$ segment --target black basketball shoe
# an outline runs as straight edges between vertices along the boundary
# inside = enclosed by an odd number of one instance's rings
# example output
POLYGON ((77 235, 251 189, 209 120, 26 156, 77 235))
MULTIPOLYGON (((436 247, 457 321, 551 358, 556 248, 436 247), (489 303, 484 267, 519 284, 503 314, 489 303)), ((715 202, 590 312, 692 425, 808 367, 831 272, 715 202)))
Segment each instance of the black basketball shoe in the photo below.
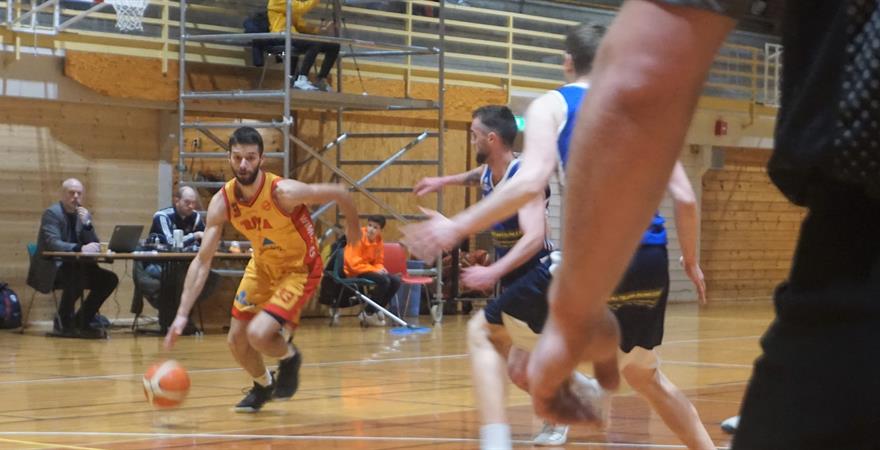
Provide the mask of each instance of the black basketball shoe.
POLYGON ((299 372, 302 362, 301 352, 294 346, 295 354, 289 358, 279 361, 279 363, 273 396, 276 399, 288 399, 292 397, 298 389, 299 379, 299 372))
POLYGON ((254 413, 259 411, 263 407, 265 403, 271 400, 274 385, 262 386, 255 382, 253 386, 239 403, 235 405, 234 410, 241 413, 254 413))

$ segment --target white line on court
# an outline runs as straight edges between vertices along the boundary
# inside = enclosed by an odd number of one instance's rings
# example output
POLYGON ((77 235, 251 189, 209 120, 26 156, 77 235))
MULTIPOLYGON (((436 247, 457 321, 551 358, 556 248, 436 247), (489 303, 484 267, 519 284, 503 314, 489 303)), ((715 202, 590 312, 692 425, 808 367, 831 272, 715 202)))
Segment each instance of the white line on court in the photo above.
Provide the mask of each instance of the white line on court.
MULTIPOLYGON (((261 440, 304 441, 379 441, 402 442, 432 442, 467 443, 480 442, 475 438, 427 437, 373 436, 293 435, 241 434, 189 433, 145 433, 121 432, 0 432, 0 436, 72 437, 116 437, 139 438, 172 439, 199 439, 261 440)), ((687 448, 683 445, 649 444, 641 443, 574 442, 570 442, 565 445, 584 447, 640 448, 675 449, 687 448)), ((513 443, 522 444, 531 444, 532 440, 514 440, 513 443)), ((728 450, 728 447, 720 447, 719 450, 728 450)))
MULTIPOLYGON (((468 354, 455 354, 453 355, 421 356, 381 359, 350 360, 318 363, 308 363, 302 365, 305 367, 327 367, 349 365, 364 365, 405 362, 437 360, 466 358, 468 354)), ((8 381, 0 382, 0 386, 5 385, 15 385, 49 383, 59 383, 107 380, 128 379, 141 377, 143 374, 122 374, 118 375, 48 378, 42 379, 8 381)), ((662 345, 671 345, 676 344, 734 340, 756 339, 761 337, 760 335, 753 336, 727 337, 666 341, 662 345)), ((218 368, 216 369, 201 369, 189 370, 190 373, 216 373, 237 371, 241 368, 218 368)), ((700 366, 704 364, 708 367, 713 367, 708 363, 669 361, 662 361, 676 364, 700 366)), ((751 368, 751 365, 738 365, 722 366, 717 367, 744 368, 751 368)))
POLYGON ((702 338, 686 340, 679 340, 663 341, 661 345, 668 345, 689 343, 712 342, 720 341, 743 340, 749 340, 758 339, 762 337, 762 335, 754 335, 752 336, 722 337, 716 338, 702 338))
POLYGON ((697 367, 720 368, 729 368, 752 369, 754 365, 750 364, 743 364, 721 363, 713 363, 697 362, 687 361, 669 360, 661 358, 661 364, 666 365, 679 365, 697 367))
MULTIPOLYGON (((367 365, 400 362, 426 361, 433 360, 458 359, 467 357, 467 354, 424 356, 381 359, 352 360, 317 363, 305 363, 302 367, 327 367, 349 365, 367 365)), ((117 375, 87 376, 77 377, 65 377, 8 381, 0 382, 0 385, 13 385, 47 383, 59 383, 104 380, 111 380, 135 378, 142 377, 142 374, 119 374, 117 375)), ((212 373, 238 371, 243 369, 235 368, 200 369, 188 370, 189 373, 212 373)))

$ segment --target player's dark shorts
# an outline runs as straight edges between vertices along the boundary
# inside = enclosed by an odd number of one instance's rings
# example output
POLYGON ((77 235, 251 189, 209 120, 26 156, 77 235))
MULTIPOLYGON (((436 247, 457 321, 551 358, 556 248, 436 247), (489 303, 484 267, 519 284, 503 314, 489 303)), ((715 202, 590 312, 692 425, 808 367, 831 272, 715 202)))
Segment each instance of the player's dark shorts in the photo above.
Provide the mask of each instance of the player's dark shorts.
POLYGON ((501 295, 497 298, 490 301, 484 309, 485 318, 490 324, 503 325, 502 312, 506 313, 527 323, 534 333, 540 333, 547 318, 548 310, 547 293, 551 279, 549 268, 550 262, 548 257, 531 265, 529 269, 521 272, 520 276, 508 285, 504 286, 501 295))
POLYGON ((621 331, 621 350, 628 354, 636 345, 649 350, 661 344, 664 330, 665 313, 669 288, 668 260, 667 249, 662 245, 642 245, 634 255, 622 279, 608 303, 608 307, 614 312, 619 322, 621 331))

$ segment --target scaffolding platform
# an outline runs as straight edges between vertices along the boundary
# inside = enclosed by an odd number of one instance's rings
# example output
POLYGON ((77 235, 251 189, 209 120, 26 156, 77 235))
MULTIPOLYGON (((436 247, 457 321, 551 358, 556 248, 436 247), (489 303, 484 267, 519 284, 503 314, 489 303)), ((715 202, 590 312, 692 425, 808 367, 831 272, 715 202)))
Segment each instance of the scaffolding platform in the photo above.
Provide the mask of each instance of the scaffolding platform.
MULTIPOLYGON (((312 109, 377 110, 427 110, 439 108, 439 104, 433 100, 391 97, 334 92, 296 90, 290 88, 289 93, 290 109, 312 109)), ((242 91, 199 91, 189 92, 180 96, 183 101, 201 101, 197 110, 202 111, 211 111, 211 105, 217 106, 216 112, 220 113, 228 111, 229 103, 212 103, 211 101, 227 102, 232 101, 249 101, 282 105, 285 98, 285 90, 242 91)))

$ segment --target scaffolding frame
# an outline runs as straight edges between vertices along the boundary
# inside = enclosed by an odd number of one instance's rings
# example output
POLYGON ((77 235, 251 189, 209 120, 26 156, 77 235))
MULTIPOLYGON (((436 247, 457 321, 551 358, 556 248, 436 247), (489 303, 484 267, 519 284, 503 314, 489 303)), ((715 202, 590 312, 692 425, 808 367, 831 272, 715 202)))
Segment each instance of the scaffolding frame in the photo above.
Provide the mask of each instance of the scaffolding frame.
MULTIPOLYGON (((446 0, 439 0, 438 15, 438 47, 413 46, 409 35, 404 45, 338 37, 343 27, 341 0, 333 0, 333 19, 337 36, 323 36, 291 32, 292 6, 290 1, 286 2, 285 32, 275 33, 190 34, 187 30, 187 0, 180 0, 179 67, 179 87, 178 110, 180 124, 178 138, 178 178, 180 184, 198 188, 221 188, 224 182, 198 181, 187 170, 185 160, 199 158, 219 159, 225 157, 226 152, 186 152, 185 130, 194 129, 228 152, 228 146, 210 130, 246 126, 280 130, 282 151, 265 153, 266 157, 283 160, 283 177, 290 178, 292 172, 313 159, 333 172, 333 179, 346 182, 352 192, 359 192, 381 208, 385 214, 404 224, 423 216, 402 214, 376 196, 373 192, 410 193, 410 188, 394 187, 376 187, 369 189, 364 185, 391 165, 435 165, 437 177, 444 174, 445 88, 445 68, 446 0), (283 88, 275 90, 198 91, 186 91, 187 47, 188 43, 242 45, 265 39, 284 40, 283 71, 283 88), (399 98, 343 93, 342 58, 397 56, 406 56, 408 63, 415 55, 438 55, 437 101, 410 98, 410 77, 406 75, 404 98, 399 98), (352 50, 341 53, 336 65, 336 92, 297 91, 291 88, 292 39, 346 45, 352 50), (437 131, 352 133, 345 131, 345 112, 366 110, 383 111, 437 110, 437 131), (270 103, 280 106, 278 117, 267 121, 200 122, 187 120, 188 103, 197 101, 206 102, 223 100, 270 103), (296 123, 294 112, 298 109, 336 110, 337 136, 318 150, 291 134, 291 129, 296 123), (343 143, 349 139, 382 139, 387 138, 413 138, 408 143, 383 160, 370 160, 342 157, 343 143), (428 139, 437 139, 437 155, 436 159, 400 160, 404 155, 428 139), (347 165, 376 165, 374 169, 359 179, 350 176, 341 167, 347 165), (292 146, 305 150, 309 154, 305 160, 297 162, 292 159, 292 146), (323 155, 335 147, 336 153, 335 163, 323 155), (354 47, 373 49, 354 51, 354 47)), ((442 280, 442 258, 438 257, 436 263, 436 290, 430 313, 435 324, 441 322, 443 313, 442 280)), ((334 223, 329 224, 320 217, 334 206, 331 202, 320 206, 312 214, 312 219, 321 222, 338 231, 342 213, 337 206, 334 223)), ((407 29, 412 28, 412 2, 407 2, 407 29)), ((443 194, 438 192, 436 210, 443 211, 443 194)), ((204 112, 205 108, 201 107, 197 111, 204 112)))

